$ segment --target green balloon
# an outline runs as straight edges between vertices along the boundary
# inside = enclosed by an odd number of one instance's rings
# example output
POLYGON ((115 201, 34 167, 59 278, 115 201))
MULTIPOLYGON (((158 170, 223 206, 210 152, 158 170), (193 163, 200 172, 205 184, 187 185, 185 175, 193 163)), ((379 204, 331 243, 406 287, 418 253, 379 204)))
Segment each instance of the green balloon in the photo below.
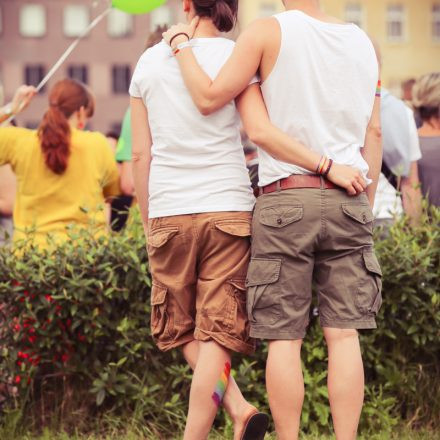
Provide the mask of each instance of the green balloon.
POLYGON ((134 14, 144 14, 149 12, 159 7, 164 4, 167 0, 112 0, 112 6, 115 8, 127 13, 134 14))

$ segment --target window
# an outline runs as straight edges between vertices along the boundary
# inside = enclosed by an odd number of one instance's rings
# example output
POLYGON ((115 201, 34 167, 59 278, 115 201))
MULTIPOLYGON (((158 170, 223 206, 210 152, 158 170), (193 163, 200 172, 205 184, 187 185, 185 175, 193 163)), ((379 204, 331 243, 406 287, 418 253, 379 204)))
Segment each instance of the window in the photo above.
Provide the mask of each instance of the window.
POLYGON ((131 70, 129 65, 115 65, 112 69, 112 75, 113 93, 118 94, 126 94, 129 88, 131 76, 131 70))
POLYGON ((70 37, 78 37, 86 29, 89 24, 90 17, 88 7, 83 5, 68 5, 64 8, 63 19, 63 27, 65 36, 70 37))
POLYGON ((271 3, 262 3, 260 6, 259 11, 259 15, 262 19, 264 17, 268 17, 274 15, 277 11, 275 4, 271 3))
POLYGON ((88 69, 86 65, 70 65, 67 70, 68 76, 69 78, 74 79, 81 82, 85 84, 88 84, 88 69))
POLYGON ((405 36, 405 14, 404 5, 395 4, 393 5, 389 5, 387 11, 387 32, 388 40, 393 41, 400 41, 404 40, 405 36))
MULTIPOLYGON (((25 68, 24 77, 25 75, 24 82, 25 84, 34 86, 36 87, 41 82, 45 75, 46 74, 44 66, 40 64, 37 64, 33 65, 26 65, 25 68)), ((44 86, 43 89, 44 91, 44 86)))
POLYGON ((169 25, 172 21, 171 11, 169 7, 167 6, 163 6, 154 10, 150 13, 150 32, 154 32, 158 26, 169 25))
POLYGON ((434 4, 432 8, 433 19, 433 23, 432 28, 433 38, 435 41, 440 42, 440 4, 434 4))
POLYGON ((20 34, 24 37, 41 37, 45 35, 46 31, 46 12, 44 6, 37 4, 25 4, 20 8, 19 17, 19 28, 20 34))
POLYGON ((107 31, 109 36, 114 37, 124 37, 129 35, 132 33, 133 25, 133 20, 132 16, 116 9, 112 9, 112 10, 108 16, 107 25, 107 31))
POLYGON ((362 28, 363 26, 363 9, 361 4, 353 3, 348 3, 345 8, 345 21, 352 23, 362 28))

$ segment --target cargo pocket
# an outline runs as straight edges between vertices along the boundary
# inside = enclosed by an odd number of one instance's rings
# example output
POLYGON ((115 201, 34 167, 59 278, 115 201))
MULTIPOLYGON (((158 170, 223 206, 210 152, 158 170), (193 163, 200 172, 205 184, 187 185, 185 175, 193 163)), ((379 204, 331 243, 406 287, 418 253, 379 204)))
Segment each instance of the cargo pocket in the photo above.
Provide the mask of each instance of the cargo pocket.
POLYGON ((149 247, 156 248, 160 248, 173 238, 179 232, 179 228, 177 227, 172 227, 162 228, 151 231, 148 237, 148 243, 149 247))
POLYGON ((281 228, 290 224, 296 222, 300 221, 303 217, 303 205, 294 205, 284 206, 280 206, 272 207, 268 207, 261 209, 259 219, 261 224, 268 226, 277 228, 281 228))
POLYGON ((229 235, 240 237, 249 237, 251 234, 251 222, 250 218, 249 221, 241 219, 230 219, 226 220, 218 220, 213 223, 216 229, 225 233, 229 235))
POLYGON ((381 293, 382 283, 382 272, 376 256, 373 250, 363 250, 362 259, 367 275, 365 279, 358 288, 355 299, 356 305, 363 316, 372 314, 377 315, 382 303, 382 297, 381 293))
POLYGON ((228 329, 236 328, 237 332, 237 336, 241 336, 240 334, 245 330, 247 322, 246 299, 246 295, 245 278, 239 278, 235 279, 227 280, 228 299, 225 305, 225 324, 228 329))
POLYGON ((246 282, 248 289, 247 308, 249 320, 253 324, 265 326, 274 324, 281 313, 281 306, 279 302, 280 298, 276 294, 278 288, 275 283, 279 280, 281 265, 281 259, 252 258, 249 267, 246 282))
POLYGON ((167 324, 168 317, 167 314, 167 288, 159 284, 153 282, 151 293, 151 330, 152 336, 156 339, 160 339, 160 336, 164 334, 167 324))
POLYGON ((357 204, 350 203, 342 204, 342 209, 345 215, 349 217, 359 223, 364 225, 369 224, 374 220, 374 216, 371 209, 370 205, 366 204, 362 204, 356 203, 357 204))

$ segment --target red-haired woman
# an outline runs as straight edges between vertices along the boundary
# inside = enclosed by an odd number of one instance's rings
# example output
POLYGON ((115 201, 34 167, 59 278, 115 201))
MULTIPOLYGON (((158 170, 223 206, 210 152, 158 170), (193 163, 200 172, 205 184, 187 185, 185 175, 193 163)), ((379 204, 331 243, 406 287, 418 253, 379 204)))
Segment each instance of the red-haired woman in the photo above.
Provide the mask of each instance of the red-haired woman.
POLYGON ((66 226, 73 224, 85 228, 93 226, 97 231, 104 230, 106 225, 104 209, 105 199, 119 194, 119 177, 115 161, 105 137, 100 133, 83 131, 88 120, 94 113, 94 99, 91 92, 82 84, 69 78, 56 83, 49 93, 49 106, 37 131, 14 127, 0 128, 0 165, 9 163, 17 177, 18 184, 16 201, 14 209, 14 241, 32 236, 34 243, 40 246, 47 246, 47 234, 52 235, 55 240, 67 240, 66 226))

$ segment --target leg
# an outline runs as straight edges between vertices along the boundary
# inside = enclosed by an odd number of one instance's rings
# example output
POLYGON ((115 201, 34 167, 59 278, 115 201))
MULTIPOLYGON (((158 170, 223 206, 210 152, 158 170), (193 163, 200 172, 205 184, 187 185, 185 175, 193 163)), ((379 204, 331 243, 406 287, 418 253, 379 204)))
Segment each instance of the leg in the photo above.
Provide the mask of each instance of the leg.
POLYGON ((364 390, 364 373, 357 330, 329 328, 324 328, 324 333, 328 348, 329 359, 328 364, 328 386, 330 403, 336 437, 337 440, 355 440, 360 416, 363 404, 364 390))
MULTIPOLYGON (((233 421, 234 425, 234 440, 240 440, 239 436, 243 429, 244 425, 250 414, 255 413, 256 408, 245 400, 237 384, 231 374, 227 389, 224 397, 223 404, 226 411, 233 421)), ((183 353, 188 363, 192 369, 195 369, 199 355, 199 341, 193 341, 187 344, 183 348, 183 353)))
POLYGON ((270 406, 279 440, 298 440, 301 410, 304 398, 304 384, 302 372, 300 355, 302 340, 281 340, 269 342, 269 351, 266 372, 266 382, 270 406))
POLYGON ((207 438, 218 409, 217 405, 212 398, 214 392, 224 370, 226 363, 230 362, 230 357, 229 352, 214 341, 207 342, 199 342, 199 353, 197 362, 195 367, 190 394, 189 408, 186 427, 185 429, 184 440, 202 440, 207 438))

